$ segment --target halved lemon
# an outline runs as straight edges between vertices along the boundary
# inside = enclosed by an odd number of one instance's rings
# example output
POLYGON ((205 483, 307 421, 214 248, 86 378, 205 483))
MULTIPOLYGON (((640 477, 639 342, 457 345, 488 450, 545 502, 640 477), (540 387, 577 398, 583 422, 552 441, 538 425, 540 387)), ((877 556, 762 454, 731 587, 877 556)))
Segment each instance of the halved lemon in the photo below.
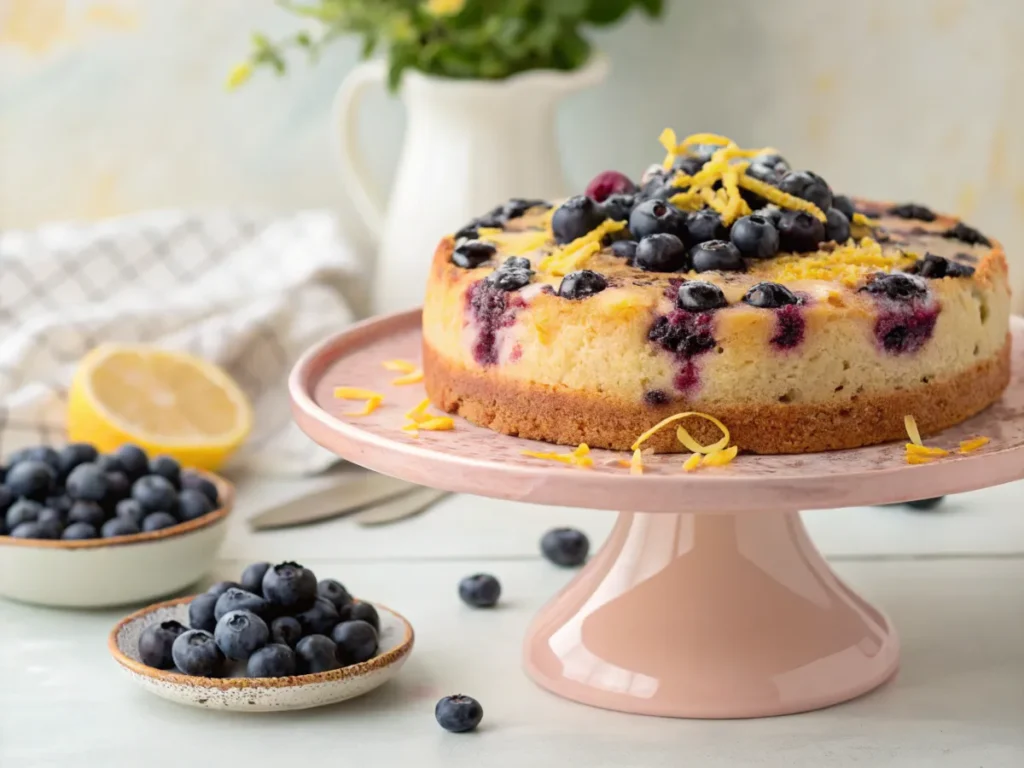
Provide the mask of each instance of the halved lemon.
POLYGON ((80 361, 69 392, 68 415, 68 436, 71 441, 91 442, 102 452, 112 451, 125 443, 135 443, 151 454, 168 454, 186 466, 215 470, 225 462, 247 437, 252 426, 252 410, 248 399, 226 372, 211 363, 187 354, 141 345, 103 345, 94 349, 80 361))

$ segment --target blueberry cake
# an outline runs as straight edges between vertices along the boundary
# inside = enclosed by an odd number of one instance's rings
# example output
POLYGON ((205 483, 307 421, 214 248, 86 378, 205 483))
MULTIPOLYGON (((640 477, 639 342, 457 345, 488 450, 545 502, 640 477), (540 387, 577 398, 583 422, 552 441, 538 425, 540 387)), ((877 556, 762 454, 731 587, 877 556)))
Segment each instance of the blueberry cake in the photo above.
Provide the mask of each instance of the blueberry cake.
MULTIPOLYGON (((904 437, 904 416, 912 414, 924 434, 941 430, 973 415, 998 399, 1009 379, 1009 295, 1006 260, 1001 247, 969 225, 916 204, 892 205, 836 195, 824 179, 811 171, 794 171, 774 149, 745 150, 723 137, 703 133, 680 141, 668 130, 661 136, 668 155, 635 182, 617 171, 601 173, 583 194, 558 203, 515 199, 474 220, 439 244, 432 264, 423 316, 425 386, 434 405, 500 432, 558 443, 626 450, 643 431, 674 413, 700 410, 725 422, 739 448, 759 453, 797 453, 865 446, 904 437)), ((668 429, 647 443, 660 451, 683 450, 668 429)), ((714 426, 694 422, 691 431, 696 439, 718 439, 714 426)))

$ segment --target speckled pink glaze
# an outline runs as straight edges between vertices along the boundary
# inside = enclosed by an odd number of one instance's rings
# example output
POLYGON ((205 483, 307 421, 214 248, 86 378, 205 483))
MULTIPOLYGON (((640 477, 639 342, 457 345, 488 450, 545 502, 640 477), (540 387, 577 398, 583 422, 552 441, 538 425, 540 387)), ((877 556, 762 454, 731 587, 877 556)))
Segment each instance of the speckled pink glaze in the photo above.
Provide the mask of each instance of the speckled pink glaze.
POLYGON ((886 681, 897 670, 899 642, 887 618, 842 583, 810 542, 796 510, 895 502, 970 490, 1024 478, 1024 321, 1013 321, 1015 342, 1011 383, 1002 400, 978 416, 927 441, 931 445, 955 449, 960 440, 985 434, 992 442, 981 451, 918 466, 906 465, 901 443, 837 452, 790 456, 742 456, 728 466, 683 474, 679 454, 647 458, 643 476, 631 475, 620 463, 626 454, 596 450, 592 469, 575 468, 522 456, 522 450, 569 450, 501 435, 457 419, 454 432, 402 433, 403 414, 425 396, 421 386, 393 387, 381 361, 398 358, 420 361, 420 313, 416 311, 369 320, 316 346, 296 365, 289 384, 297 423, 316 441, 355 463, 414 482, 455 491, 548 504, 624 510, 608 542, 567 588, 538 615, 525 640, 525 668, 539 684, 562 696, 591 705, 652 715, 722 718, 778 715, 829 706, 862 694, 886 681), (334 386, 362 386, 384 394, 384 404, 367 418, 342 417, 352 405, 332 398, 334 386))

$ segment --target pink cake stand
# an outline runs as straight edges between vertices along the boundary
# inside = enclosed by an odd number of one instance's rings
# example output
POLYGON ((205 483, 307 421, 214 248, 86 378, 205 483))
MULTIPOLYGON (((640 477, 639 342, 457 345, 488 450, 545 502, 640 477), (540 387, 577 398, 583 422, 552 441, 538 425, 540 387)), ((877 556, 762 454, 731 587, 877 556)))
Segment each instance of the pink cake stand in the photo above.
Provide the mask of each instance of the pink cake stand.
POLYGON ((643 476, 633 476, 618 463, 626 454, 594 450, 594 468, 582 469, 522 456, 522 450, 569 450, 498 434, 457 419, 454 432, 422 432, 417 439, 402 431, 403 414, 425 396, 422 385, 394 386, 381 361, 396 358, 420 361, 420 312, 414 311, 370 320, 326 340, 308 352, 296 366, 289 382, 295 420, 312 439, 353 463, 409 481, 447 490, 544 504, 623 510, 605 546, 535 618, 525 640, 525 667, 535 682, 561 696, 587 704, 626 712, 678 717, 725 718, 765 716, 813 710, 857 697, 886 681, 898 669, 899 639, 888 618, 839 579, 808 537, 797 510, 897 502, 976 489, 1024 478, 1024 322, 1015 320, 1013 380, 1003 399, 979 416, 929 441, 932 445, 955 449, 959 440, 984 434, 992 442, 980 451, 914 467, 904 463, 902 444, 798 456, 742 456, 729 466, 682 473, 682 455, 665 455, 648 458, 643 476), (367 417, 344 416, 362 404, 333 398, 333 387, 341 385, 369 388, 385 395, 384 405, 367 417))

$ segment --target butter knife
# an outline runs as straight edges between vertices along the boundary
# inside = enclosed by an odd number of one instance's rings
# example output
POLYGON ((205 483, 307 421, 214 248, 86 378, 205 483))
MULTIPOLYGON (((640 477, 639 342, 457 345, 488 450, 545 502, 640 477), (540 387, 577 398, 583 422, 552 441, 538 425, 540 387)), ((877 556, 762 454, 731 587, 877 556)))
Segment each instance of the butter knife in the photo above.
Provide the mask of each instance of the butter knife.
POLYGON ((423 487, 356 512, 353 518, 356 523, 362 526, 372 526, 386 524, 406 519, 425 511, 438 501, 448 495, 448 492, 423 487))
POLYGON ((418 490, 423 487, 370 471, 361 470, 339 473, 337 481, 310 493, 293 498, 260 511, 249 518, 249 525, 256 530, 264 530, 315 522, 339 516, 418 490))

